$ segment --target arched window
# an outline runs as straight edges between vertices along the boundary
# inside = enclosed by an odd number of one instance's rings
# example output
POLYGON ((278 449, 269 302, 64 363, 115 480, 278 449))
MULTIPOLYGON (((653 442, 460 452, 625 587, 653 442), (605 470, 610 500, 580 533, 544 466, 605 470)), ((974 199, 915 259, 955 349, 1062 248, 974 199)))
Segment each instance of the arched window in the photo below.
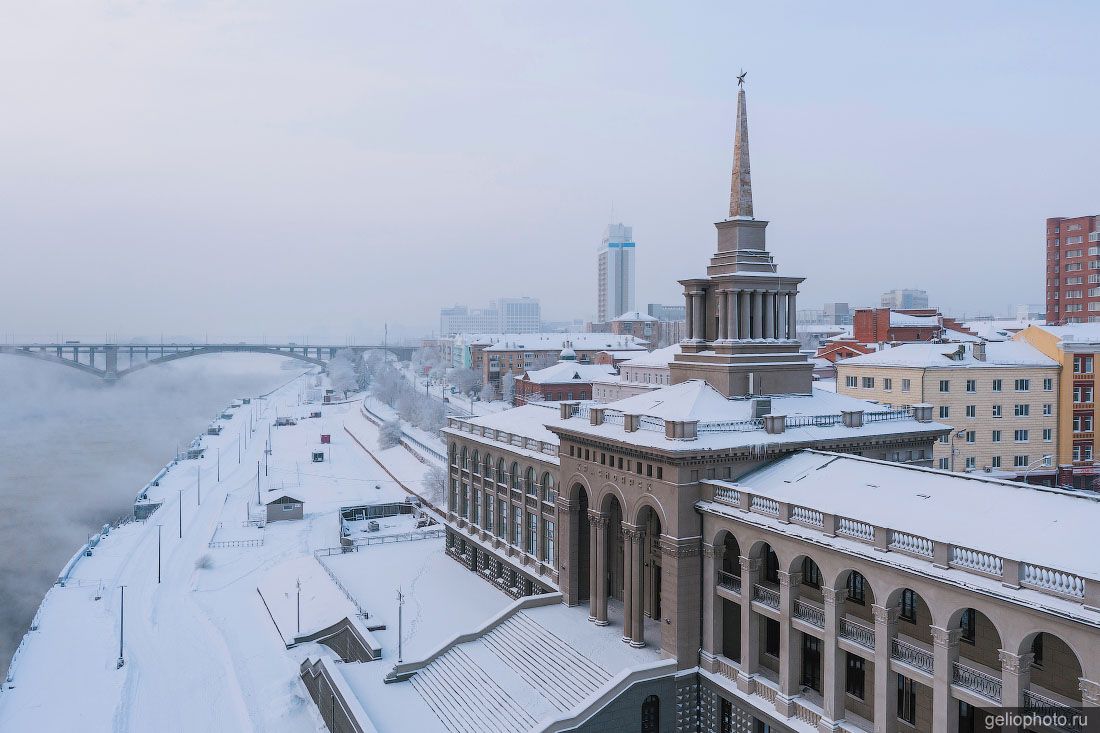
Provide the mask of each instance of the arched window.
POLYGON ((489 454, 485 454, 483 461, 483 472, 484 476, 491 479, 493 470, 493 465, 491 457, 489 454))
POLYGON ((556 501, 556 491, 553 476, 548 472, 544 472, 542 479, 542 500, 546 502, 552 502, 556 501))
POLYGON ((457 466, 457 445, 453 441, 450 445, 450 464, 457 466))
POLYGON ((460 454, 460 465, 462 469, 469 470, 468 455, 467 448, 464 444, 461 449, 460 454))
POLYGON ((505 463, 503 459, 499 459, 497 465, 497 482, 501 484, 506 484, 506 472, 505 463))
POLYGON ((537 486, 535 478, 535 472, 533 467, 528 467, 525 474, 526 493, 530 495, 537 495, 537 486))
POLYGON ((521 478, 518 463, 513 462, 511 465, 510 474, 511 488, 517 490, 521 490, 521 478))
POLYGON ((480 471, 480 458, 479 451, 475 449, 472 455, 472 470, 474 474, 478 474, 480 471))
POLYGON ((659 733, 660 729, 660 704, 658 695, 650 695, 644 699, 641 708, 641 733, 659 733))

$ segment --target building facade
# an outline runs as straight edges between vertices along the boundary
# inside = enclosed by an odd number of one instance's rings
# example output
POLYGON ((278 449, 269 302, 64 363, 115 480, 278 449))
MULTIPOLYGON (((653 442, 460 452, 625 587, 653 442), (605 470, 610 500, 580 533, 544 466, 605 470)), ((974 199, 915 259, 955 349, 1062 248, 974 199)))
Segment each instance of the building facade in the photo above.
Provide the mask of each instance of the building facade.
POLYGON ((1038 349, 1019 342, 965 344, 907 344, 836 362, 838 393, 895 406, 930 404, 935 419, 954 428, 934 445, 933 465, 942 470, 995 472, 999 477, 1027 477, 1037 482, 1053 482, 1060 421, 1060 365, 1038 349))
POLYGON ((1060 217, 1048 218, 1046 222, 1046 314, 1047 322, 1054 325, 1100 321, 1100 214, 1068 218, 1060 217))
POLYGON ((635 252, 636 246, 632 234, 632 227, 619 223, 609 225, 606 231, 598 252, 597 323, 606 323, 623 313, 635 310, 635 252))
POLYGON ((541 327, 541 310, 539 300, 523 296, 522 298, 500 298, 483 309, 472 309, 464 305, 458 305, 440 310, 440 337, 451 337, 461 334, 514 333, 537 333, 541 327))
POLYGON ((927 291, 917 289, 895 289, 883 293, 880 299, 881 308, 888 308, 897 310, 916 309, 926 309, 930 306, 927 291))
POLYGON ((498 386, 502 377, 510 371, 515 377, 526 371, 541 369, 551 366, 559 360, 563 349, 572 349, 579 363, 593 363, 597 354, 604 351, 625 352, 644 352, 646 344, 630 336, 620 336, 604 333, 593 333, 563 334, 545 334, 507 335, 481 349, 481 363, 483 383, 490 382, 498 386))
POLYGON ((1075 324, 1060 326, 1031 326, 1017 333, 1014 338, 1032 345, 1059 364, 1060 376, 1057 403, 1058 418, 1056 456, 1057 466, 1056 485, 1100 490, 1100 469, 1095 462, 1099 457, 1095 424, 1095 381, 1094 362, 1100 351, 1100 327, 1092 324, 1075 324))

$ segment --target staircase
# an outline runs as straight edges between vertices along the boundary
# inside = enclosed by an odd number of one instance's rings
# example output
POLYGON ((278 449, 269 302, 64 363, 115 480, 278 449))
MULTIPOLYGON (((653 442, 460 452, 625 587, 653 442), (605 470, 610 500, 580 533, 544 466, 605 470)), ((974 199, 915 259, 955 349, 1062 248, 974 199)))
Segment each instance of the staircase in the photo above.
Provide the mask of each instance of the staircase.
POLYGON ((585 700, 612 678, 608 672, 523 612, 518 612, 476 640, 454 646, 411 677, 410 682, 450 733, 519 733, 532 729, 541 718, 571 709, 585 700))
POLYGON ((514 615, 483 638, 481 642, 491 650, 509 667, 559 711, 568 710, 587 698, 610 679, 610 674, 522 612, 514 615))

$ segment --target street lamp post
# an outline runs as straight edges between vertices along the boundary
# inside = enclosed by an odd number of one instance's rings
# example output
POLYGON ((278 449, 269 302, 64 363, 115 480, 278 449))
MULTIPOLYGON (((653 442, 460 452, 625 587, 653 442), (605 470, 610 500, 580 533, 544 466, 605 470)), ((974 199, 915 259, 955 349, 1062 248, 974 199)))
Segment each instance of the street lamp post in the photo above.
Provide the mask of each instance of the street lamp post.
POLYGON ((162 524, 158 524, 158 551, 157 555, 158 561, 158 584, 162 583, 161 582, 161 546, 162 524))
POLYGON ((119 654, 116 665, 116 669, 120 669, 125 663, 123 655, 124 639, 124 608, 125 598, 124 593, 126 585, 120 585, 120 627, 119 650, 119 654))
POLYGON ((955 447, 955 439, 964 436, 965 432, 961 430, 952 433, 950 440, 950 469, 953 473, 955 470, 955 458, 958 451, 955 447))
POLYGON ((1028 476, 1032 470, 1040 465, 1047 465, 1047 462, 1053 459, 1053 454, 1048 454, 1041 457, 1041 458, 1029 465, 1025 471, 1023 478, 1023 483, 1028 483, 1028 476))
POLYGON ((179 512, 179 538, 182 539, 182 489, 178 489, 179 498, 178 502, 179 512))

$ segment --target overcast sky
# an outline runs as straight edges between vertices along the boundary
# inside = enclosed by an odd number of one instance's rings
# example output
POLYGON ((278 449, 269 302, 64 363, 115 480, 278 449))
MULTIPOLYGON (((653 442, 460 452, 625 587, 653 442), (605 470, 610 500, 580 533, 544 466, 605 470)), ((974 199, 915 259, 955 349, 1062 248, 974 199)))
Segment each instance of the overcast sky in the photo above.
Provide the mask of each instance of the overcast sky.
POLYGON ((1044 217, 1100 213, 1100 68, 1098 3, 867 3, 409 2, 161 2, 8 2, 0 12, 0 335, 208 335, 211 339, 344 337, 437 329, 439 306, 509 295, 538 296, 546 318, 591 317, 595 309, 596 248, 611 214, 635 228, 638 302, 683 302, 675 279, 701 274, 715 245, 714 223, 727 212, 737 70, 746 68, 756 215, 770 220, 768 243, 785 273, 807 275, 800 306, 835 300, 869 304, 884 288, 920 287, 950 313, 1005 310, 1013 303, 1042 302, 1044 217))

